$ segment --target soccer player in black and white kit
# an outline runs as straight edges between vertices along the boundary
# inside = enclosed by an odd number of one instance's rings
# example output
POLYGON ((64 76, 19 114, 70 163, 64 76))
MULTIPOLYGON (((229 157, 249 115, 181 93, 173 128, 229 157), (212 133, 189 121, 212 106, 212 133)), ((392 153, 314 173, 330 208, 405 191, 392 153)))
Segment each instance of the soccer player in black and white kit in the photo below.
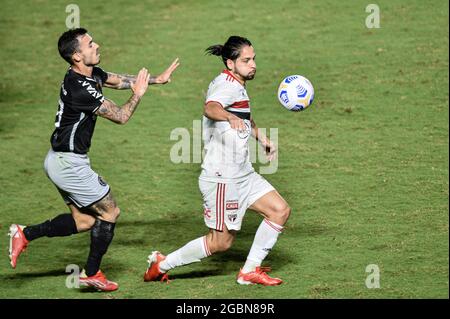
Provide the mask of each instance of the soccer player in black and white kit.
POLYGON ((118 289, 118 284, 107 279, 100 269, 101 260, 113 238, 116 221, 120 214, 120 210, 111 192, 110 186, 91 168, 88 153, 96 122, 97 115, 119 124, 126 124, 135 111, 149 84, 164 84, 170 81, 170 76, 179 64, 177 58, 163 73, 155 77, 151 76, 145 68, 141 69, 137 76, 123 75, 106 72, 96 66, 100 61, 99 47, 83 27, 64 32, 58 40, 58 49, 60 54, 70 65, 61 86, 58 110, 55 121, 55 129, 50 139, 51 147, 45 159, 44 167, 47 175, 57 188, 71 212, 59 215, 38 225, 26 226, 15 224, 10 225, 10 256, 11 266, 15 268, 19 256, 32 240, 45 236, 50 237, 67 236, 81 232, 91 230, 90 250, 85 268, 79 278, 81 285, 92 286, 104 291, 112 291, 118 289), (132 89, 132 95, 124 105, 118 106, 103 96, 102 86, 117 89, 132 89))

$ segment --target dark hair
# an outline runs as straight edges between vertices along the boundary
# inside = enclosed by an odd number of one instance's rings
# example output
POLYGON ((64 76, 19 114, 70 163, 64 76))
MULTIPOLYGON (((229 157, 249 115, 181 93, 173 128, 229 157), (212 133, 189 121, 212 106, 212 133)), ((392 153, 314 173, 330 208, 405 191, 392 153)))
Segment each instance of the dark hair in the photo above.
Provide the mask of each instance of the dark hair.
POLYGON ((239 57, 241 53, 241 48, 244 46, 252 46, 251 42, 246 38, 238 36, 230 36, 224 45, 214 45, 209 47, 205 50, 207 54, 221 56, 222 60, 227 68, 227 63, 226 63, 228 59, 235 61, 239 57))
POLYGON ((69 64, 73 65, 72 55, 79 49, 79 44, 78 37, 87 33, 87 30, 83 28, 77 28, 75 29, 69 30, 63 33, 60 37, 58 41, 58 50, 62 58, 68 62, 69 64))

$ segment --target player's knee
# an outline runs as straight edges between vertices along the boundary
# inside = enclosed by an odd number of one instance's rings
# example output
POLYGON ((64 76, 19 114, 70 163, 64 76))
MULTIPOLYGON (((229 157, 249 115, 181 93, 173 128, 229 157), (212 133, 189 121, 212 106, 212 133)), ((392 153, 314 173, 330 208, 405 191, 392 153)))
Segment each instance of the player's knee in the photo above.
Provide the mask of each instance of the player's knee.
POLYGON ((76 223, 77 231, 80 232, 86 231, 91 229, 93 226, 95 222, 95 218, 94 218, 91 216, 87 216, 83 218, 78 218, 76 219, 76 223))
POLYGON ((113 208, 113 212, 112 215, 115 221, 119 218, 120 214, 120 211, 121 213, 119 206, 118 208, 117 206, 113 208))
POLYGON ((96 219, 91 216, 87 215, 85 216, 81 215, 73 215, 73 218, 75 222, 76 228, 79 233, 82 232, 86 231, 92 228, 93 225, 96 219))
POLYGON ((290 215, 291 211, 291 209, 289 205, 285 203, 285 204, 278 206, 276 210, 276 214, 278 217, 283 223, 284 224, 288 219, 290 215))
POLYGON ((116 206, 110 208, 106 213, 102 215, 102 219, 114 223, 116 222, 120 215, 120 208, 116 206))

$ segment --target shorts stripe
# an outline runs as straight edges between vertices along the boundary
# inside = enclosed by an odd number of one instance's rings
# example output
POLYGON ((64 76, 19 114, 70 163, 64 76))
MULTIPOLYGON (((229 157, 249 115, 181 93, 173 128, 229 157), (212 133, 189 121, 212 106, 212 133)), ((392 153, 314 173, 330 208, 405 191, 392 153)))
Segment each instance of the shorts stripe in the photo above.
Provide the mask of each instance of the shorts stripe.
POLYGON ((217 184, 216 201, 216 230, 223 231, 224 219, 224 211, 225 191, 225 184, 219 183, 217 184))
POLYGON ((216 203, 215 207, 216 221, 215 229, 217 230, 218 229, 219 215, 219 198, 220 188, 220 184, 217 184, 216 195, 216 203))
POLYGON ((283 228, 281 226, 281 229, 278 225, 278 227, 273 224, 273 223, 266 219, 264 219, 264 223, 265 221, 266 223, 267 224, 272 228, 278 232, 282 232, 283 228))
POLYGON ((225 188, 226 184, 222 184, 222 193, 221 210, 221 221, 220 230, 223 231, 224 225, 224 220, 225 202, 225 188))

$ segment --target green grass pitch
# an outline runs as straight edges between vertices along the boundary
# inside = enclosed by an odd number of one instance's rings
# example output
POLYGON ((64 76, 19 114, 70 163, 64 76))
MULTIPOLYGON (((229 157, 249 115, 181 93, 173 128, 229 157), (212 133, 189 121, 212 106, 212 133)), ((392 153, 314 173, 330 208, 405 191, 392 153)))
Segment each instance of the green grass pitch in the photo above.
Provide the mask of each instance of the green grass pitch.
MULTIPOLYGON (((68 210, 43 170, 43 160, 48 150, 61 82, 67 66, 57 53, 56 41, 65 28, 67 2, 3 0, 0 15, 0 245, 2 252, 0 267, 0 298, 448 298, 448 219, 449 179, 448 2, 443 0, 423 1, 377 1, 380 11, 380 28, 366 28, 367 1, 185 1, 110 1, 106 2, 78 1, 81 23, 101 46, 102 66, 107 71, 134 74, 144 65, 153 73, 161 72, 177 56, 182 63, 168 86, 151 86, 131 121, 124 127, 98 118, 90 155, 92 165, 110 184, 122 211, 113 242, 101 266, 105 273, 120 284, 120 290, 109 294, 66 288, 66 266, 70 264, 84 265, 88 253, 89 233, 63 238, 42 238, 31 243, 14 270, 10 268, 7 255, 8 241, 6 234, 11 223, 32 224, 41 222, 68 210), (218 58, 204 55, 204 48, 223 42, 232 34, 244 35, 253 42, 257 56, 258 73, 254 81, 247 83, 254 117, 259 127, 278 128, 280 153, 277 173, 265 176, 289 202, 293 212, 284 233, 265 262, 286 283, 278 287, 243 287, 235 283, 235 276, 245 260, 261 218, 249 211, 234 246, 227 252, 170 272, 174 280, 169 284, 143 282, 147 254, 156 249, 166 254, 206 232, 197 182, 200 164, 173 164, 168 156, 175 142, 168 139, 172 130, 179 127, 192 130, 192 121, 201 118, 204 95, 208 84, 224 68, 218 58), (277 86, 283 77, 292 74, 303 74, 314 83, 316 98, 310 109, 292 114, 281 107, 276 98, 277 86), (366 288, 366 265, 377 264, 380 270, 380 288, 366 288)), ((130 93, 104 89, 105 95, 118 103, 126 102, 130 93)))

